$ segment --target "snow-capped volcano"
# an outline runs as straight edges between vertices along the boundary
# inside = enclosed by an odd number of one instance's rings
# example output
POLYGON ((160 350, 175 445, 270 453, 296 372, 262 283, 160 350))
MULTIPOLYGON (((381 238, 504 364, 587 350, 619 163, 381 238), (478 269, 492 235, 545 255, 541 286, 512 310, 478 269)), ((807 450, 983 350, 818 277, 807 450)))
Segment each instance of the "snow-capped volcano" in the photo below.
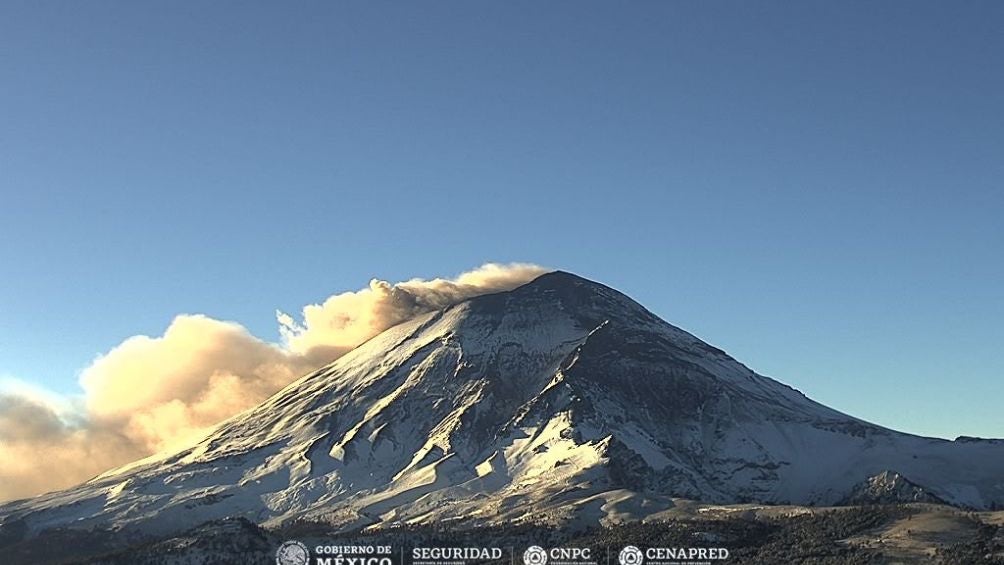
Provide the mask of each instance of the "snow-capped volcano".
POLYGON ((115 470, 74 488, 0 506, 0 537, 25 537, 52 528, 107 528, 140 534, 168 534, 217 517, 239 516, 267 526, 298 520, 322 521, 345 529, 458 520, 472 525, 523 521, 602 521, 653 515, 671 506, 674 497, 724 503, 754 501, 769 503, 830 504, 845 500, 876 476, 897 476, 936 499, 977 509, 1004 505, 1004 445, 990 441, 948 441, 901 434, 854 418, 818 404, 792 388, 755 373, 716 348, 667 323, 617 291, 570 274, 555 271, 512 291, 478 297, 390 328, 328 366, 298 380, 255 409, 231 419, 191 448, 115 470))

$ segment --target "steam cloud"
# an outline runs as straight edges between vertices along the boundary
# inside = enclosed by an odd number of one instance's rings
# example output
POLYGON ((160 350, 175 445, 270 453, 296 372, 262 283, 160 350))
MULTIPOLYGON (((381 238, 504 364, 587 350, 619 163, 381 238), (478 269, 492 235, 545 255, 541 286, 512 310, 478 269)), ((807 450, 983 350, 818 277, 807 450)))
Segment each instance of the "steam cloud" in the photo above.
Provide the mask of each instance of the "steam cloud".
POLYGON ((281 333, 290 352, 315 357, 330 358, 332 353, 338 356, 362 343, 383 330, 423 313, 446 307, 472 297, 514 288, 543 274, 546 270, 538 266, 529 264, 486 264, 478 269, 464 273, 452 280, 443 279, 425 280, 417 279, 395 284, 373 278, 368 288, 331 296, 321 304, 312 304, 303 308, 303 324, 299 324, 288 314, 277 312, 281 333))
POLYGON ((366 289, 331 296, 322 303, 303 307, 302 322, 283 312, 276 312, 282 343, 277 344, 258 339, 237 323, 217 320, 201 315, 178 315, 160 337, 133 336, 92 362, 81 374, 82 399, 74 403, 11 382, 0 390, 0 500, 24 497, 77 484, 104 471, 157 452, 178 448, 205 434, 218 423, 260 403, 298 377, 333 360, 382 331, 422 313, 443 308, 472 297, 515 288, 547 271, 532 264, 488 264, 452 279, 412 280, 394 284, 374 278, 366 289))

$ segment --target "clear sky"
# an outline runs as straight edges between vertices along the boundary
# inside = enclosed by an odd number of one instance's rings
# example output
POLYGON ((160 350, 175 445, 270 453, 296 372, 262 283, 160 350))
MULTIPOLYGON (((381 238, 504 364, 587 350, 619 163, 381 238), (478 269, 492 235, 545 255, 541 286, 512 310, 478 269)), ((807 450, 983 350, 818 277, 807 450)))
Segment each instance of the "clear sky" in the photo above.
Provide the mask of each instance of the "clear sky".
POLYGON ((240 322, 261 338, 278 340, 274 309, 294 312, 337 291, 361 288, 373 276, 390 280, 455 274, 488 261, 530 261, 575 272, 616 287, 667 319, 729 352, 754 369, 850 414, 905 431, 947 437, 963 434, 1004 437, 1004 8, 1001 2, 300 2, 31 2, 0 3, 0 373, 66 394, 76 394, 78 371, 131 334, 159 335, 176 313, 200 313, 240 322))

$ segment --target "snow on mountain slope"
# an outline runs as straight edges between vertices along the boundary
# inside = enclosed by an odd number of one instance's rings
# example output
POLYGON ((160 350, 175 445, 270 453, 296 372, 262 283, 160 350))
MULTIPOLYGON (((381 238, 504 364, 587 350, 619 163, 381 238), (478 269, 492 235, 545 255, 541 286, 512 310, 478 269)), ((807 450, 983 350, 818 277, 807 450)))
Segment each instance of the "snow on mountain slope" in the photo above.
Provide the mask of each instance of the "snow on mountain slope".
POLYGON ((295 520, 323 521, 346 529, 453 520, 472 525, 525 521, 592 524, 657 513, 672 506, 674 497, 724 503, 754 501, 771 503, 830 504, 846 499, 861 484, 887 471, 909 479, 909 485, 950 503, 976 508, 1004 506, 1004 445, 991 441, 946 441, 902 434, 864 422, 815 403, 794 389, 756 374, 721 351, 664 322, 621 293, 573 275, 557 271, 509 292, 479 297, 392 327, 328 366, 293 383, 260 406, 230 420, 193 447, 114 470, 74 488, 0 506, 0 537, 29 536, 50 528, 109 528, 130 535, 165 535, 205 521, 232 516, 268 526, 295 520))

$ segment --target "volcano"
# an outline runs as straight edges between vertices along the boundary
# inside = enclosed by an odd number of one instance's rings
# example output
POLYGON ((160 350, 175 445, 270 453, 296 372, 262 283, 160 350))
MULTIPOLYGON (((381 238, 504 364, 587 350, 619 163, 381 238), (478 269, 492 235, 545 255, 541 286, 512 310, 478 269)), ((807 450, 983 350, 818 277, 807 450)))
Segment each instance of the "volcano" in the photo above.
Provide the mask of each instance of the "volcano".
POLYGON ((977 510, 1004 506, 1004 442, 963 438, 953 441, 912 436, 868 423, 814 402, 795 389, 755 373, 720 350, 665 322, 626 296, 606 286, 563 272, 552 272, 511 291, 477 297, 390 328, 329 365, 294 382, 261 405, 227 421, 193 446, 113 470, 74 488, 0 506, 0 540, 26 540, 49 531, 101 529, 137 538, 170 535, 200 523, 230 517, 267 527, 319 521, 341 531, 439 523, 476 526, 519 523, 604 524, 659 515, 681 499, 725 504, 745 502, 831 506, 845 501, 935 501, 977 510))

